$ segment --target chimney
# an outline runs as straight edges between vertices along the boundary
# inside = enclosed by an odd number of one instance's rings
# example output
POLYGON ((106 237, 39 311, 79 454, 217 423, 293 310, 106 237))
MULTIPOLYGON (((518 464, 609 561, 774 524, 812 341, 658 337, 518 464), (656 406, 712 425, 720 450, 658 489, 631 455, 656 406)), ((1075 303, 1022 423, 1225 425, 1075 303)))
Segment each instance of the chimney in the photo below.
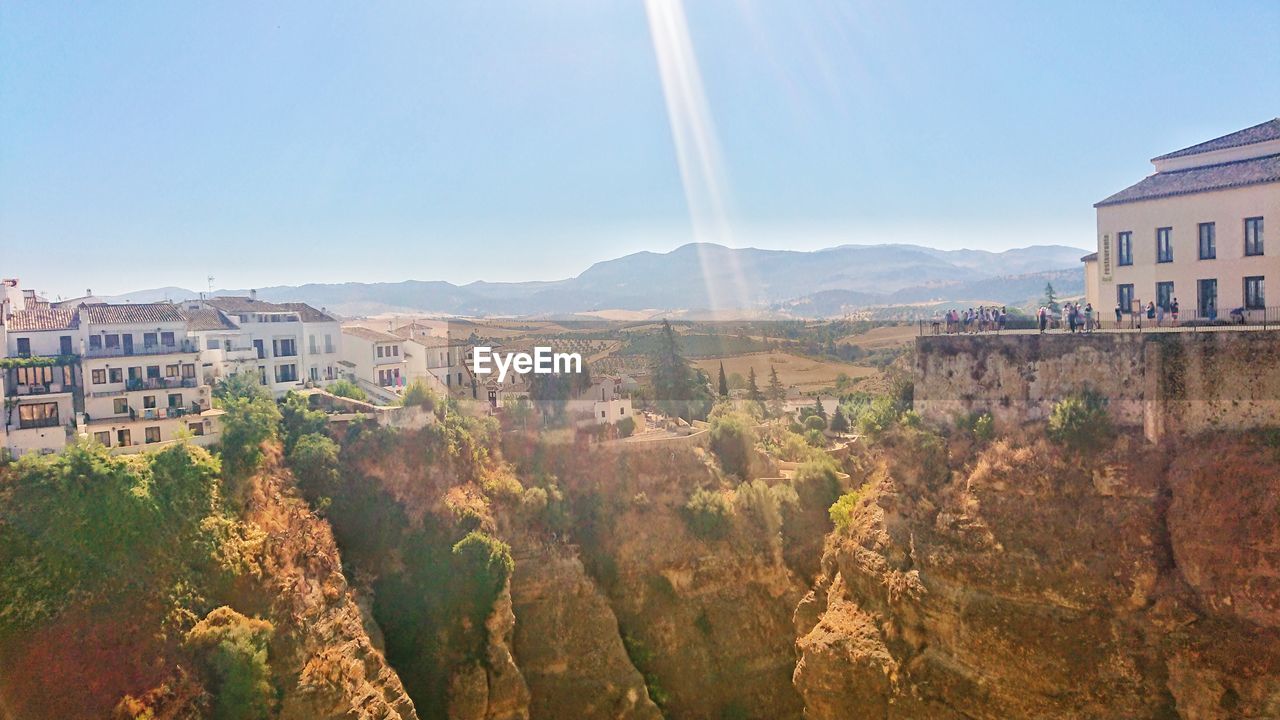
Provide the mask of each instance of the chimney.
POLYGON ((251 289, 249 293, 250 301, 256 301, 257 297, 257 293, 256 289, 251 289))

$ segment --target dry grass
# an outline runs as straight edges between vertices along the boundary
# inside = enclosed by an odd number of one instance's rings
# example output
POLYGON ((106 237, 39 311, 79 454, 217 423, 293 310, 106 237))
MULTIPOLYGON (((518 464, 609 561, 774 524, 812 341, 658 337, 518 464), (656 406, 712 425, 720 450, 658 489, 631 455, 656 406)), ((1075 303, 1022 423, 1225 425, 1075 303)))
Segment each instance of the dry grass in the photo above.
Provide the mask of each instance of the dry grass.
POLYGON ((767 387, 771 367, 776 368, 784 386, 808 392, 834 386, 837 377, 842 373, 853 379, 872 376, 878 373, 875 368, 834 361, 812 359, 788 353, 772 352, 746 354, 722 358, 712 358, 696 361, 696 365, 715 378, 722 360, 727 374, 739 373, 745 378, 751 368, 755 369, 758 383, 762 390, 767 387))
POLYGON ((887 326, 873 328, 867 332, 851 334, 840 339, 839 342, 856 345, 868 350, 880 349, 904 345, 914 341, 919 332, 917 327, 913 325, 887 326))

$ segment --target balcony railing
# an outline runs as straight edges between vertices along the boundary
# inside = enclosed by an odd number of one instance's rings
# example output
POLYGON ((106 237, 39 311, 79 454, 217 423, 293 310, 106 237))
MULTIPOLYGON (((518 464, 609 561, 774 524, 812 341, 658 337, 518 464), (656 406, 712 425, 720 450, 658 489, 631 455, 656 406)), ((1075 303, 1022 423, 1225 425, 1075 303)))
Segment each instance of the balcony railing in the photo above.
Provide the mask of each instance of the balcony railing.
POLYGON ((198 353, 198 346, 192 341, 183 341, 172 344, 136 345, 127 349, 122 346, 88 348, 83 355, 87 358, 102 358, 132 356, 159 355, 185 353, 198 353))
POLYGON ((54 383, 45 384, 19 384, 8 386, 8 395, 22 396, 52 394, 70 392, 74 391, 74 386, 70 384, 59 383, 54 383))

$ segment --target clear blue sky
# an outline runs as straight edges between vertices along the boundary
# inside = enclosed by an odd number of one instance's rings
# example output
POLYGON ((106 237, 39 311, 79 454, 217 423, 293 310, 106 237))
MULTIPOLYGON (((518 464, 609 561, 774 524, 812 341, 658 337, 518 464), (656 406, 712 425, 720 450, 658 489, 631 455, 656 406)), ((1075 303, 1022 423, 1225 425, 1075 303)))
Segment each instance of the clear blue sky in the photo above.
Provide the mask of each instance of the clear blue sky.
MULTIPOLYGON (((691 230, 644 6, 641 1, 449 2, 362 3, 12 2, 0 3, 0 273, 58 294, 109 293, 164 285, 245 287, 324 281, 554 279, 577 274, 592 262, 643 249, 669 250, 690 240, 691 230)), ((1280 2, 776 2, 772 0, 694 0, 685 11, 723 159, 735 245, 809 249, 849 242, 922 242, 940 247, 1005 248, 1048 241, 1089 247, 1094 241, 1092 203, 1144 176, 1154 155, 1280 116, 1280 2)))

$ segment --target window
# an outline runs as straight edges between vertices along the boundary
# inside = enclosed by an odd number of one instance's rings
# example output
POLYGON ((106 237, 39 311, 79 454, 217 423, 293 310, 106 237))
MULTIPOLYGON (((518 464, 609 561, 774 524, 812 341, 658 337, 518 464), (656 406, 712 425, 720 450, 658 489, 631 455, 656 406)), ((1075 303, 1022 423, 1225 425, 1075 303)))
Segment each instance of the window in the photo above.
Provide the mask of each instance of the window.
POLYGON ((275 378, 276 382, 296 382, 298 379, 296 365, 292 364, 283 364, 275 367, 275 378))
POLYGON ((71 336, 60 336, 60 354, 65 355, 70 355, 73 353, 72 340, 71 336))
POLYGON ((1261 309, 1265 308, 1265 298, 1264 277, 1260 276, 1244 277, 1244 295, 1245 307, 1249 309, 1261 309))
POLYGON ((309 334, 309 352, 312 354, 317 354, 318 352, 317 339, 315 334, 309 334))
POLYGON ((625 416, 625 408, 619 408, 620 416, 625 416))
POLYGON ((252 340, 252 342, 257 354, 258 359, 261 359, 265 358, 265 353, 264 344, 263 340, 259 339, 252 340))
POLYGON ((175 332, 170 331, 161 333, 161 344, 167 347, 172 347, 176 346, 175 332))
POLYGON ((1245 256, 1264 255, 1263 230, 1263 217, 1254 217, 1244 219, 1245 231, 1245 256))
POLYGON ((145 428, 145 442, 148 444, 156 443, 160 442, 161 437, 160 432, 160 427, 156 426, 152 426, 145 428))
POLYGON ((325 353, 332 353, 335 351, 331 335, 329 334, 325 334, 325 353))
POLYGON ((220 340, 211 337, 206 339, 206 348, 210 350, 217 350, 221 348, 221 344, 220 340))
POLYGON ((179 375, 179 364, 172 364, 170 365, 166 365, 164 374, 166 378, 177 378, 179 375))
POLYGON ((315 381, 319 380, 319 372, 317 366, 311 366, 309 369, 309 378, 311 381, 315 381))
POLYGON ((117 431, 117 435, 118 445, 123 447, 131 445, 131 431, 127 429, 122 429, 117 431))
POLYGON ((24 404, 19 406, 19 427, 24 429, 31 428, 54 427, 59 425, 58 405, 55 401, 50 403, 24 404))
POLYGON ((1162 308, 1168 312, 1172 303, 1174 288, 1174 282, 1158 282, 1156 285, 1156 305, 1162 308))
POLYGON ((1132 233, 1128 231, 1117 233, 1117 243, 1118 265, 1123 266, 1128 266, 1133 264, 1132 251, 1132 233))
POLYGON ((195 377, 195 365, 191 363, 182 364, 181 376, 186 379, 191 379, 195 377))
POLYGON ((1198 314, 1202 317, 1210 319, 1216 319, 1217 313, 1217 279, 1202 279, 1197 282, 1198 294, 1198 302, 1197 306, 1198 314))
POLYGON ((390 349, 391 355, 397 357, 399 356, 399 346, 392 346, 390 349))
POLYGON ((110 437, 110 432, 107 431, 94 432, 94 440, 103 446, 110 447, 111 442, 110 437))
POLYGON ((102 340, 101 336, 95 335, 89 337, 89 348, 92 350, 97 350, 101 349, 102 345, 102 340))
POLYGON ((153 366, 146 366, 146 375, 147 379, 160 379, 160 366, 157 365, 153 366))
POLYGON ((118 334, 109 334, 104 336, 105 346, 108 349, 118 349, 120 346, 120 338, 118 334))
POLYGON ((376 358, 384 358, 384 347, 380 345, 376 347, 376 358))
POLYGON ((607 415, 605 410, 602 410, 601 413, 601 417, 602 419, 606 419, 607 415))
POLYGON ((105 384, 107 381, 107 374, 105 369, 95 369, 91 371, 92 384, 105 384))
POLYGON ((129 413, 129 408, 127 399, 123 398, 117 398, 113 400, 113 412, 117 415, 124 415, 129 413))
POLYGON ((31 347, 29 338, 22 337, 17 339, 17 352, 20 357, 31 357, 31 347))
POLYGON ((130 383, 139 382, 140 384, 142 377, 142 367, 130 367, 128 370, 128 375, 130 383))
POLYGON ((204 424, 201 422, 188 423, 188 429, 193 436, 204 436, 204 424))
POLYGON ((151 348, 158 346, 158 335, 154 332, 144 333, 144 346, 151 348))
POLYGON ((1162 263, 1173 262, 1173 251, 1171 241, 1172 228, 1168 227, 1165 227, 1156 229, 1157 251, 1157 262, 1162 263))
POLYGON ((156 408, 156 396, 153 395, 143 396, 143 405, 144 409, 152 409, 156 408))
POLYGON ((1211 222, 1200 223, 1198 227, 1199 247, 1199 259, 1203 260, 1216 258, 1216 230, 1215 223, 1211 222))
POLYGON ((297 355, 295 338, 285 338, 273 340, 273 352, 275 357, 291 357, 297 355))
POLYGON ((259 366, 259 370, 260 382, 261 385, 268 385, 266 370, 265 366, 259 366))
POLYGON ((180 408, 183 406, 183 397, 181 393, 169 393, 167 399, 169 409, 180 408))
POLYGON ((1123 312, 1127 313, 1132 311, 1134 296, 1134 286, 1131 284, 1122 284, 1117 286, 1117 303, 1119 307, 1123 312))
POLYGON ((119 383, 123 382, 123 371, 119 368, 109 368, 108 370, 109 382, 114 383, 119 383))

